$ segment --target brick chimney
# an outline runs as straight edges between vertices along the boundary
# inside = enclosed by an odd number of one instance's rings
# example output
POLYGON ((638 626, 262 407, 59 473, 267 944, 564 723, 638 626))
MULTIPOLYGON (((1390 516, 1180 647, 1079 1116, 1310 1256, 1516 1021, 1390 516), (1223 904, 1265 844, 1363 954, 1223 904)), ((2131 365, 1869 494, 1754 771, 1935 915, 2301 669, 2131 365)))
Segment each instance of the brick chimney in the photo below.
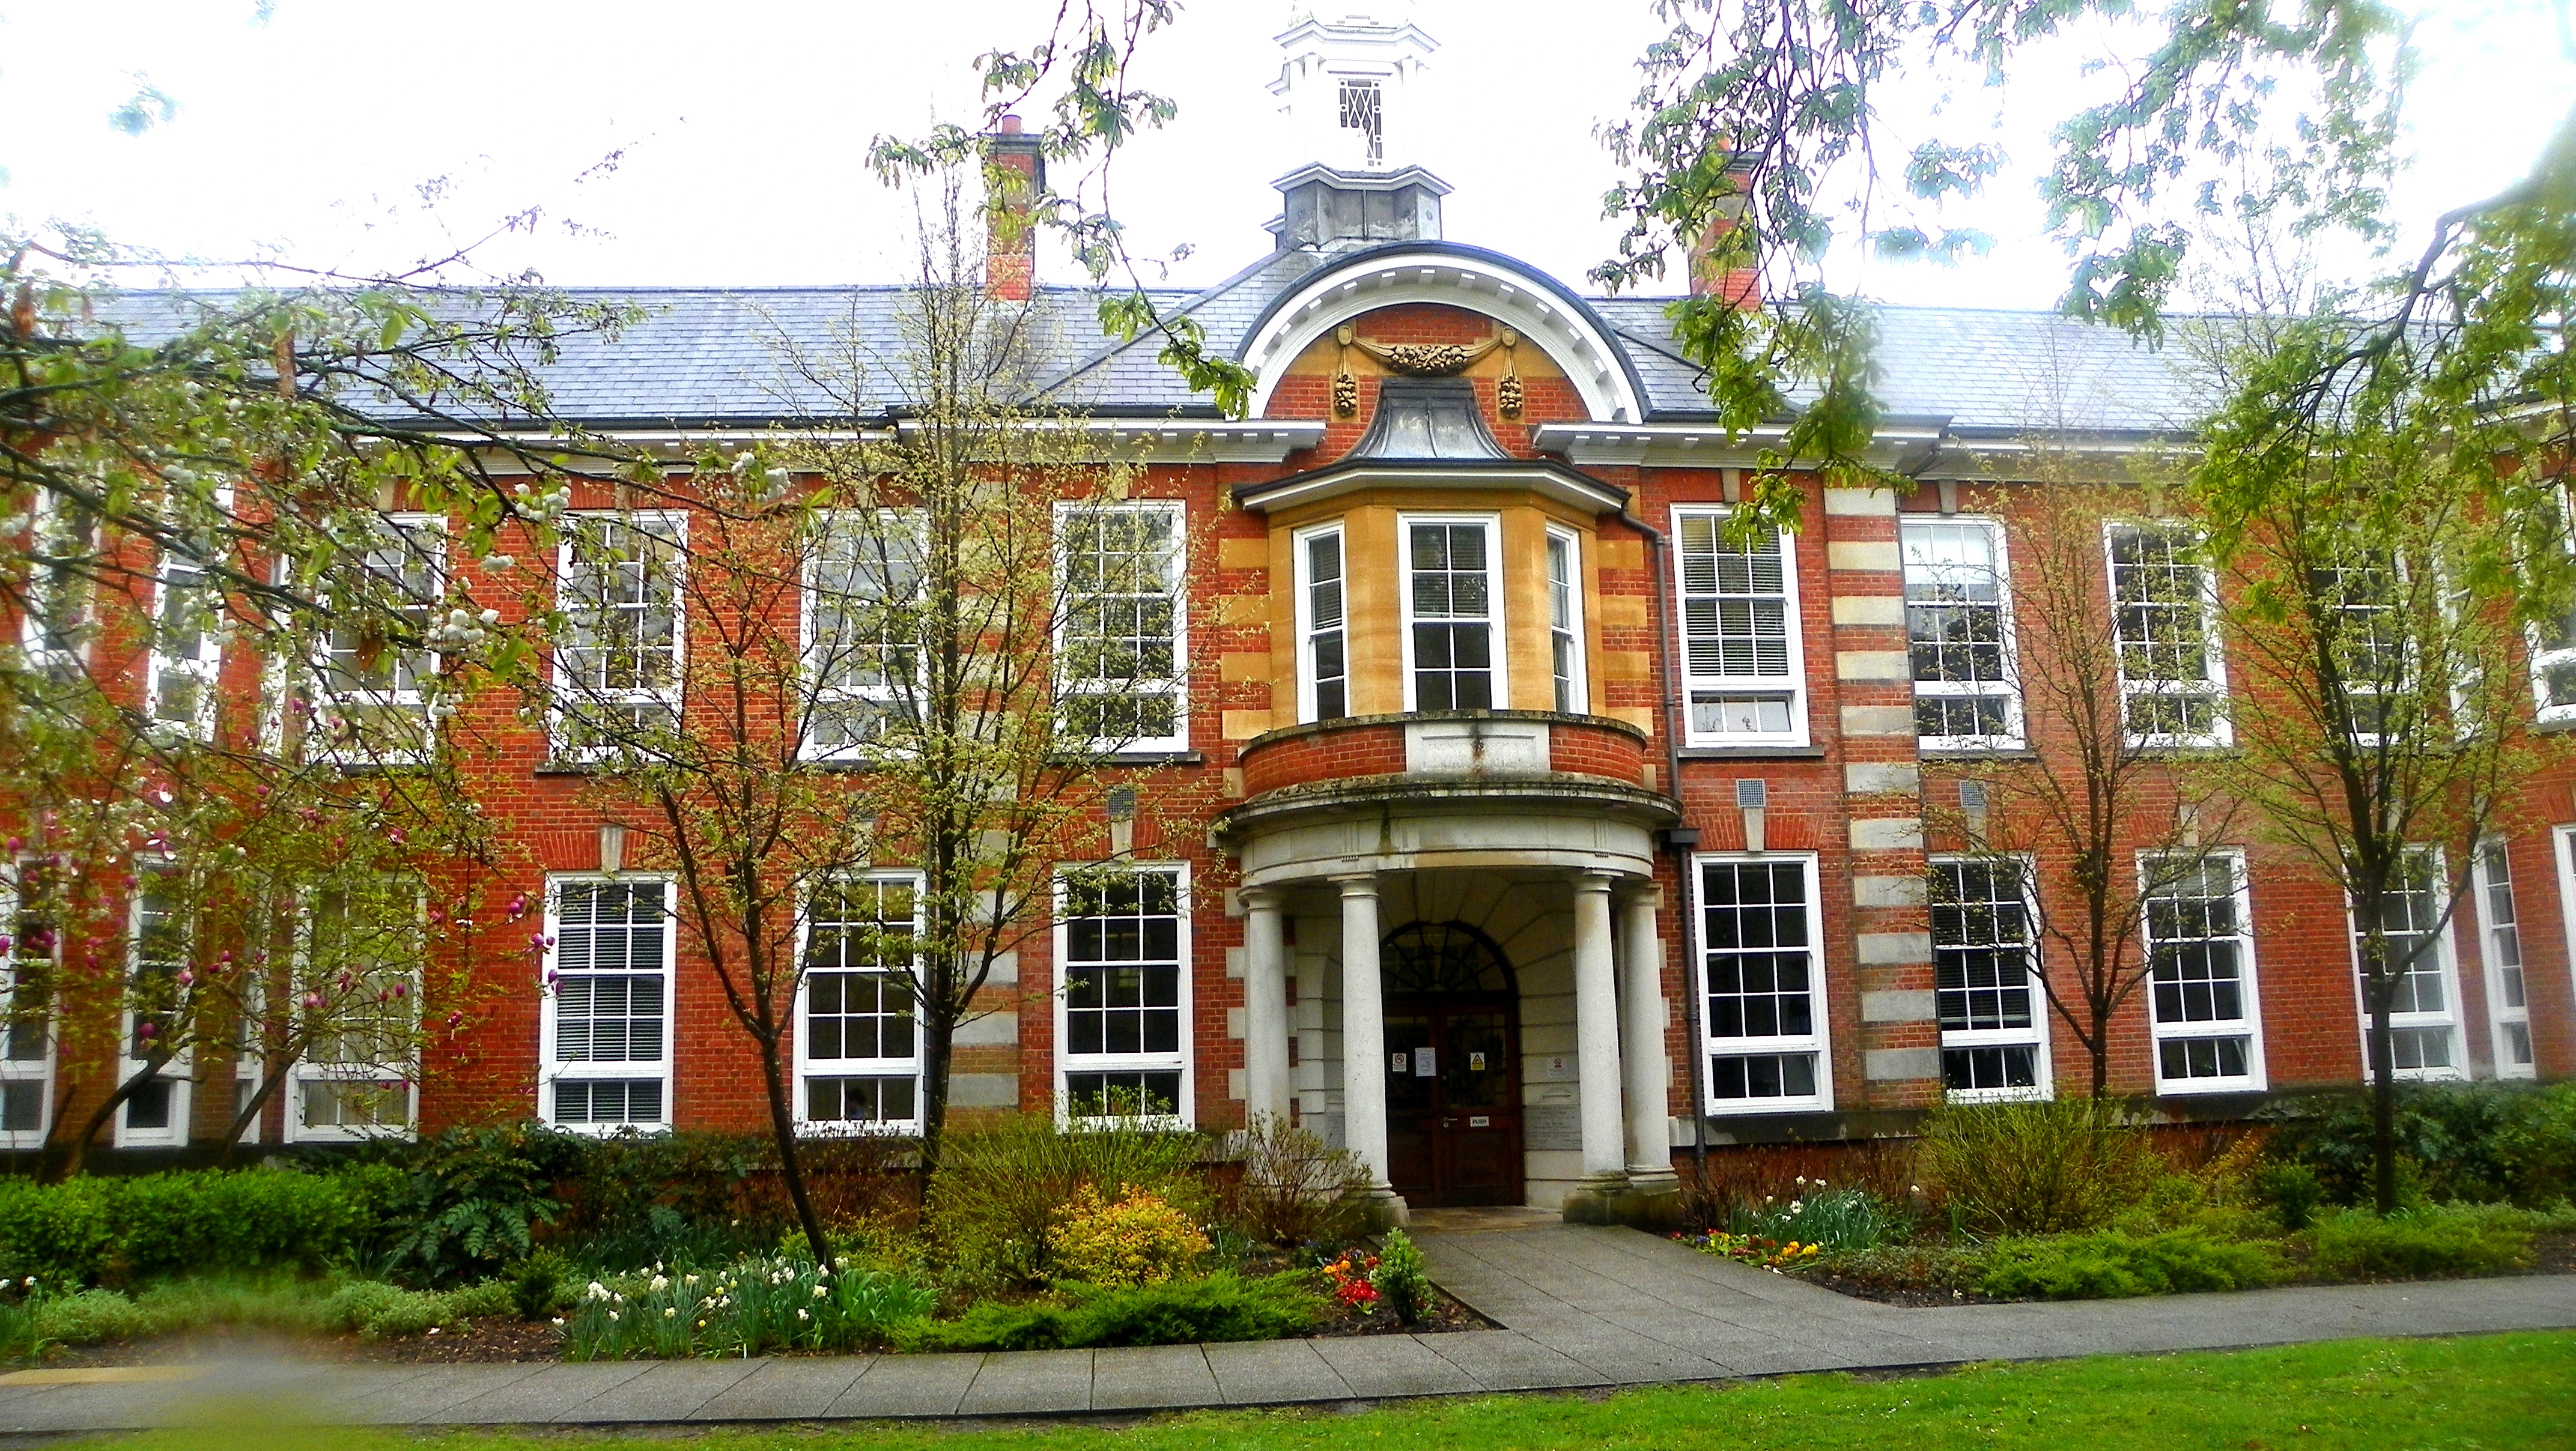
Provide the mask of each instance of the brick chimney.
POLYGON ((1716 296, 1743 310, 1761 306, 1759 270, 1754 266, 1719 267, 1709 255, 1717 242, 1739 225, 1752 184, 1751 157, 1740 154, 1733 158, 1724 176, 1735 188, 1735 193, 1718 204, 1718 214, 1688 248, 1689 290, 1693 296, 1716 296))
POLYGON ((1045 169, 1038 136, 1026 134, 1021 117, 1008 114, 1000 119, 998 132, 985 137, 987 187, 998 189, 987 212, 987 292, 995 298, 1022 303, 1031 299, 1035 285, 1037 229, 1029 220, 1031 202, 1045 188, 1045 169))

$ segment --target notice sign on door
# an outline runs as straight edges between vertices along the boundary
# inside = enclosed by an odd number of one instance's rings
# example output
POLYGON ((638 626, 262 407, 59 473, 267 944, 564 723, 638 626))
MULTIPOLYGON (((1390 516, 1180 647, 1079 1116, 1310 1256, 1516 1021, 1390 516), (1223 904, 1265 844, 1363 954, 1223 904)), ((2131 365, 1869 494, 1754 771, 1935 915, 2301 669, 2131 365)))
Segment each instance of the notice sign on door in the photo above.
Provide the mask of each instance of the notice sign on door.
POLYGON ((1401 1052, 1391 1053, 1391 1073, 1400 1076, 1406 1074, 1408 1070, 1408 1054, 1401 1052))
POLYGON ((1416 1049, 1413 1054, 1414 1074, 1417 1078, 1431 1078, 1436 1076, 1436 1055, 1434 1047, 1424 1046, 1416 1049))
POLYGON ((1468 1067, 1471 1072, 1485 1072, 1487 1067, 1487 1055, 1483 1052, 1469 1052, 1468 1057, 1468 1067))

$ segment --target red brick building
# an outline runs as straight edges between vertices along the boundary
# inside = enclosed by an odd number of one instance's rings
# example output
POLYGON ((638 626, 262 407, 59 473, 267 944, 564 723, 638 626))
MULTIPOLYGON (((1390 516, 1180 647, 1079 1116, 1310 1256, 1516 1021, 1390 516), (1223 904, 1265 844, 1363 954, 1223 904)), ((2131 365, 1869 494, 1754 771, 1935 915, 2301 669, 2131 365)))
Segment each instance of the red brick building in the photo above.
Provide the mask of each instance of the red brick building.
MULTIPOLYGON (((2124 337, 2041 314, 1892 308, 1880 313, 1887 408, 1876 449, 1912 492, 1809 486, 1799 527, 1740 545, 1721 530, 1773 428, 1730 439, 1668 332, 1664 299, 1587 297, 1507 254, 1443 239, 1439 180, 1382 162, 1417 46, 1403 29, 1307 24, 1291 34, 1290 107, 1334 108, 1318 137, 1351 153, 1285 177, 1272 247, 1218 287, 1157 297, 1260 378, 1248 419, 1224 420, 1139 344, 1100 337, 1089 292, 1033 287, 1028 257, 998 257, 993 286, 1026 295, 1057 341, 1043 385, 1150 460, 1130 508, 1188 557, 1170 561, 1171 730, 1120 765, 1143 793, 1199 789, 1222 805, 1200 834, 1134 841, 1135 885, 1014 955, 993 1014, 967 1027, 953 1081, 960 1108, 1060 1112, 1107 1087, 1140 1093, 1201 1128, 1291 1115, 1358 1152, 1388 1193, 1423 1203, 1540 1203, 1667 1182, 1682 1147, 1900 1132, 1937 1097, 2042 1093, 2085 1072, 2039 990, 2032 916, 2067 909, 1955 850, 1938 823, 1961 808, 1955 764, 2047 748, 1999 642, 2010 634, 2017 510, 2041 483, 1997 462, 2050 432, 2110 468, 2174 439, 2193 411, 2185 380, 2124 337)), ((663 879, 603 860, 602 816, 540 726, 521 726, 489 769, 495 810, 528 867, 514 883, 549 945, 509 963, 470 1045, 418 1069, 409 1117, 425 1130, 508 1110, 583 1129, 758 1129, 765 1111, 749 1048, 668 921, 663 879)), ((2240 1116, 2272 1096, 2360 1082, 2363 1052, 2350 924, 2337 891, 2248 842, 2228 842, 2149 910, 2153 982, 2123 1009, 2113 1083, 2172 1117, 2240 1116)), ((2556 780, 2531 786, 2558 826, 2502 841, 2414 993, 2401 1072, 2434 1080, 2576 1073, 2576 803, 2556 780)), ((576 340, 551 376, 564 414, 640 445, 748 441, 799 415, 766 366, 765 337, 891 336, 901 291, 890 289, 636 291, 648 317, 613 344, 576 340)), ((902 1129, 918 1108, 912 1034, 863 971, 818 971, 799 1020, 798 1105, 817 1130, 902 1129)), ((2140 517, 2105 530, 2100 608, 2164 639, 2193 636, 2189 675, 2128 682, 2179 747, 2225 744, 2227 641, 2139 578, 2179 570, 2168 523, 2140 517)), ((262 1132, 273 1141, 349 1137, 327 1100, 285 1095, 262 1132)), ((207 1129, 184 1095, 117 1142, 174 1146, 207 1129)), ((45 1094, 52 1059, 11 1052, 0 1075, 45 1094)), ((2576 712, 2536 659, 2534 707, 2546 723, 2576 712)), ((869 879, 895 910, 906 874, 894 863, 869 879)), ((606 488, 573 508, 614 515, 606 488)))

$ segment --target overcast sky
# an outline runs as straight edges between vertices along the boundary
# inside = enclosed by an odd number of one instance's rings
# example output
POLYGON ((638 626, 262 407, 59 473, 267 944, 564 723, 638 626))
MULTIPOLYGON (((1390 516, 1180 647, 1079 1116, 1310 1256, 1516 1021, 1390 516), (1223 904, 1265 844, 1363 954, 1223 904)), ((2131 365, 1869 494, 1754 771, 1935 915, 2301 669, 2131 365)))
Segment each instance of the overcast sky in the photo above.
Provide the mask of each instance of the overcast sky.
MULTIPOLYGON (((482 234, 500 217, 535 205, 545 220, 481 254, 565 284, 771 284, 898 280, 905 274, 911 201, 880 186, 862 166, 870 137, 977 117, 972 56, 1032 36, 1055 0, 668 3, 664 0, 415 0, 406 4, 278 0, 263 23, 252 0, 0 0, 1 213, 86 221, 126 244, 215 259, 268 250, 309 265, 381 270, 482 234), (130 137, 105 124, 142 75, 179 103, 175 120, 130 137)), ((1439 41, 1428 135, 1414 157, 1456 185, 1445 216, 1450 238, 1495 247, 1574 280, 1612 246, 1597 200, 1614 174, 1591 129, 1625 110, 1636 56, 1656 31, 1646 0, 1416 0, 1415 20, 1439 41)), ((1287 0, 1188 0, 1178 28, 1154 39, 1141 82, 1178 99, 1179 120, 1119 162, 1116 207, 1145 253, 1192 246, 1172 281, 1213 282, 1266 250, 1272 178, 1292 165, 1269 93, 1287 0)), ((2414 106, 2418 165, 2401 199, 2419 216, 2484 195, 2523 173, 2576 87, 2545 4, 2432 10, 2419 35, 2430 59, 2414 106)), ((2039 233, 2033 174, 2046 157, 2046 125, 2080 100, 2087 36, 2021 66, 2013 88, 1956 97, 1940 125, 1961 140, 1991 116, 2014 164, 1984 199, 1952 211, 2000 240, 1991 257, 1951 268, 1838 260, 1833 285, 1896 301, 2043 307, 2062 283, 2063 261, 2039 233)), ((1928 97, 1895 97, 1884 110, 1895 155, 1928 130, 1928 97)), ((1323 0, 1326 12, 1369 9, 1368 0, 1323 0)))

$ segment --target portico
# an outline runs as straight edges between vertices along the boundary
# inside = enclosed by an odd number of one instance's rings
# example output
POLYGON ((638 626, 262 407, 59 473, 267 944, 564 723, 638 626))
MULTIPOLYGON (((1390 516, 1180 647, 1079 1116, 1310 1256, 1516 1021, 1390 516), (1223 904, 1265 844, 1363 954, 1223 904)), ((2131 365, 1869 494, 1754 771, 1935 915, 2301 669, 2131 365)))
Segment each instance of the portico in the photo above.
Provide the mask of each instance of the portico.
POLYGON ((1289 1117, 1294 1111, 1359 1157, 1386 1217, 1401 1222, 1412 1196, 1444 1202, 1568 1203, 1670 1182, 1668 1071, 1655 833, 1674 819, 1668 800, 1635 784, 1553 767, 1558 752, 1595 761, 1605 740, 1637 753, 1643 738, 1620 722, 1515 711, 1361 720, 1272 732, 1246 750, 1246 760, 1335 736, 1329 759, 1365 768, 1373 734, 1396 735, 1415 770, 1302 781, 1260 793, 1226 815, 1225 830, 1243 866, 1246 1113, 1289 1117))

